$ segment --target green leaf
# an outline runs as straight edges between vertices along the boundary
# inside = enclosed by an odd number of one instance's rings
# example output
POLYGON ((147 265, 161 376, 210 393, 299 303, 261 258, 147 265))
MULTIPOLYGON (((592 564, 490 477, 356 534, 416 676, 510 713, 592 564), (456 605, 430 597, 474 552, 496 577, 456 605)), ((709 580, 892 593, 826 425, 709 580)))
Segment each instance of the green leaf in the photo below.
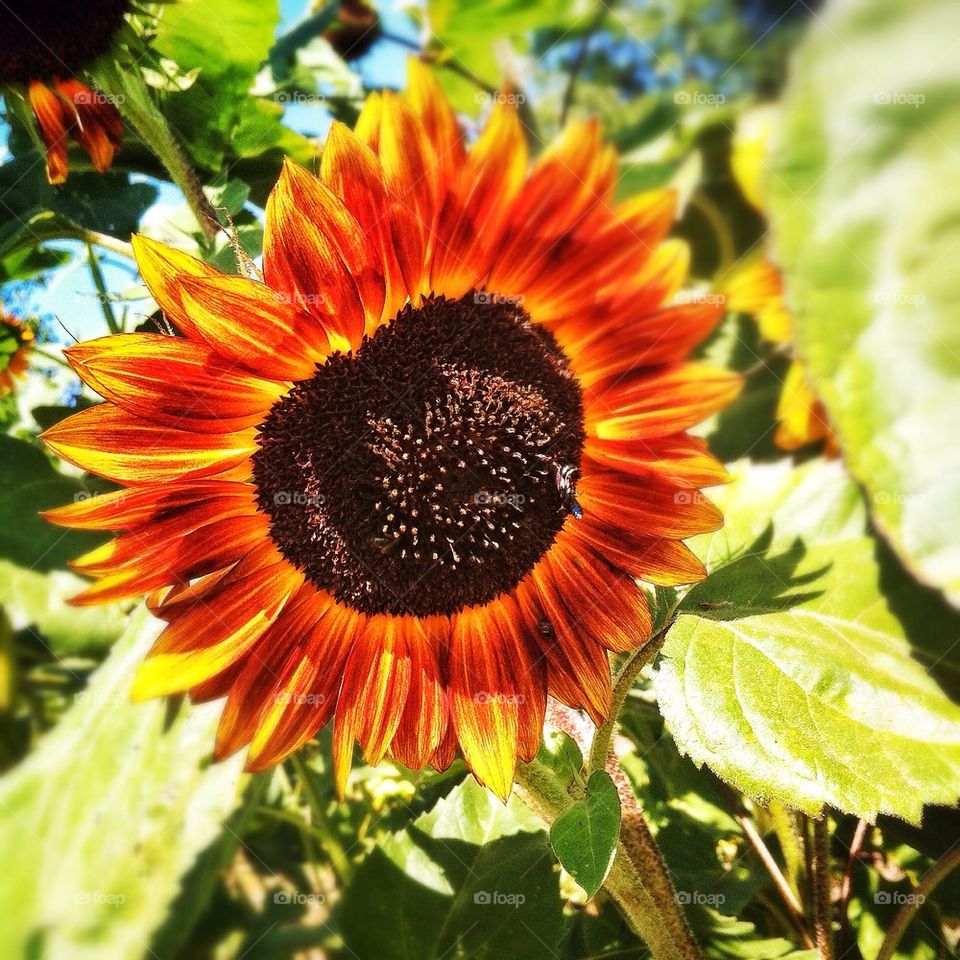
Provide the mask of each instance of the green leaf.
POLYGON ((277 176, 284 153, 305 162, 315 152, 307 140, 282 125, 283 106, 250 95, 257 72, 273 44, 279 13, 277 0, 191 0, 165 6, 159 19, 155 47, 165 57, 175 62, 184 74, 200 69, 188 90, 167 95, 161 108, 185 143, 195 162, 219 174, 229 158, 231 173, 254 186, 254 199, 261 204, 277 176), (227 31, 210 29, 210 24, 230 23, 227 31))
POLYGON ((42 451, 31 443, 0 434, 0 557, 32 570, 47 571, 64 567, 68 561, 93 548, 104 540, 104 536, 55 527, 38 516, 38 511, 65 504, 77 497, 88 495, 80 481, 57 472, 42 451))
POLYGON ((556 819, 550 831, 550 840, 559 861, 590 897, 597 893, 612 866, 619 834, 621 814, 619 797, 616 786, 610 776, 605 771, 597 771, 588 779, 585 798, 576 802, 556 819))
POLYGON ((133 671, 157 635, 159 624, 141 610, 77 703, 27 760, 7 776, 0 787, 0 908, 5 918, 0 934, 0 956, 23 957, 29 948, 38 956, 85 958, 146 956, 150 933, 161 924, 183 877, 201 851, 218 837, 221 823, 238 802, 241 758, 211 766, 207 764, 219 708, 213 704, 183 710, 174 718, 164 701, 136 705, 129 703, 129 686, 133 671))
POLYGON ((77 608, 69 606, 66 600, 82 591, 89 583, 67 571, 55 571, 44 574, 25 569, 0 559, 0 606, 5 609, 16 629, 27 627, 35 629, 57 655, 64 656, 105 648, 119 637, 127 623, 122 604, 116 603, 77 608))
POLYGON ((953 254, 960 239, 960 192, 956 177, 956 157, 948 146, 960 140, 960 61, 950 50, 960 24, 960 8, 949 0, 917 4, 904 0, 855 0, 829 6, 798 53, 770 179, 774 241, 795 318, 798 348, 842 444, 850 470, 866 490, 876 522, 911 569, 926 582, 944 590, 956 606, 960 598, 960 445, 947 439, 956 435, 956 412, 960 404, 960 343, 956 318, 960 281, 953 254))
POLYGON ((685 600, 680 618, 668 636, 653 683, 659 703, 680 749, 745 792, 763 801, 773 797, 812 814, 824 803, 872 821, 882 811, 916 823, 925 803, 954 803, 960 782, 960 712, 912 655, 903 630, 882 596, 873 541, 863 534, 863 509, 857 491, 840 464, 814 461, 798 469, 788 464, 736 468, 734 483, 718 497, 728 523, 718 534, 697 538, 693 545, 712 571, 732 563, 741 573, 696 587, 685 600), (754 582, 742 584, 739 575, 749 571, 754 582), (773 533, 761 537, 772 515, 773 533))
POLYGON ((554 960, 564 930, 557 876, 542 824, 515 796, 505 806, 469 777, 409 828, 385 838, 368 854, 345 893, 339 920, 343 939, 352 955, 401 960, 436 960, 453 957, 554 960))

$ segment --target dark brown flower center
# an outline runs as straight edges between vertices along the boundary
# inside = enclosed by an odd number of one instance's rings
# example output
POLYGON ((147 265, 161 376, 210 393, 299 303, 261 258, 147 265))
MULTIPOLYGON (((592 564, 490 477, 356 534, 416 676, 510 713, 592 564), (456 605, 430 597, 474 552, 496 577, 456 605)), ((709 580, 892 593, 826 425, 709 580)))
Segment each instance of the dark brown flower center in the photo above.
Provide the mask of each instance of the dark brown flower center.
POLYGON ((88 66, 108 49, 114 35, 122 24, 124 14, 130 6, 129 0, 1 0, 0 5, 0 84, 11 83, 26 84, 33 80, 49 81, 55 78, 65 78, 88 66))
POLYGON ((569 513, 578 511, 574 489, 584 438, 581 390, 552 334, 533 324, 520 306, 493 295, 470 293, 458 302, 432 296, 416 308, 408 306, 351 354, 335 354, 276 403, 261 426, 253 468, 260 506, 270 518, 272 536, 280 551, 315 583, 355 609, 369 613, 428 615, 485 603, 515 586, 551 545, 569 513))

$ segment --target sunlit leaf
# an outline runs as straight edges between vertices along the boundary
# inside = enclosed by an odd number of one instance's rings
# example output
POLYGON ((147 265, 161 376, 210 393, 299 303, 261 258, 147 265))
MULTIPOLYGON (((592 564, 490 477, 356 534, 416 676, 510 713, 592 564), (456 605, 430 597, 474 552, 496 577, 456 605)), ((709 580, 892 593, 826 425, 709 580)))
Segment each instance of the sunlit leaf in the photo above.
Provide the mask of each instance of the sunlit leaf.
POLYGON ((798 347, 842 444, 851 471, 867 490, 873 516, 908 565, 924 580, 945 590, 960 605, 960 445, 949 440, 956 434, 956 412, 960 406, 960 346, 956 316, 960 282, 954 256, 960 239, 960 193, 956 186, 956 145, 960 132, 957 92, 960 87, 960 61, 950 50, 960 24, 960 8, 949 0, 917 4, 904 0, 858 0, 830 5, 798 55, 769 182, 774 240, 795 317, 798 347))
POLYGON ((716 591, 709 580, 691 593, 665 645, 654 684, 660 706, 680 749, 747 793, 762 799, 775 798, 812 813, 824 803, 871 820, 883 811, 916 822, 925 803, 954 803, 960 782, 960 712, 913 657, 902 628, 881 595, 873 541, 863 534, 863 513, 856 489, 838 464, 815 461, 798 470, 785 465, 743 468, 720 498, 729 522, 720 533, 699 539, 695 546, 712 570, 739 563, 744 576, 722 580, 724 588, 716 591), (761 526, 773 516, 773 534, 763 539, 761 526))
POLYGON ((128 702, 131 673, 156 636, 159 624, 141 611, 73 707, 35 753, 5 777, 0 786, 0 856, 4 866, 0 880, 0 905, 5 919, 0 928, 0 955, 5 957, 36 956, 87 958, 146 956, 150 933, 161 923, 185 873, 201 851, 218 836, 221 823, 238 801, 239 760, 208 767, 207 762, 218 710, 213 705, 185 710, 174 720, 163 701, 138 706, 128 702))

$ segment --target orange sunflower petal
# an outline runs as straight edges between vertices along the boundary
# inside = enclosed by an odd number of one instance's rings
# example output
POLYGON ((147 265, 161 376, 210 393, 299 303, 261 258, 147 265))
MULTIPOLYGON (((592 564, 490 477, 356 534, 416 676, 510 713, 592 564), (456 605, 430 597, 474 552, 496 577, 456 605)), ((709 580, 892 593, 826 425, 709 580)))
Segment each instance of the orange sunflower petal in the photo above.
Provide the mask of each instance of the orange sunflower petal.
POLYGON ((29 103, 38 121, 41 133, 46 149, 46 173, 49 183, 55 185, 63 183, 66 179, 68 170, 67 133, 68 126, 76 125, 77 120, 75 110, 41 81, 33 81, 29 84, 28 95, 29 103))
POLYGON ((215 269, 184 252, 136 233, 130 239, 141 275, 151 295, 167 318, 189 339, 203 341, 202 337, 188 311, 184 306, 181 295, 181 281, 188 277, 201 278, 214 278, 221 275, 215 269))
POLYGON ((219 356, 207 346, 178 338, 144 333, 131 333, 78 343, 63 352, 82 380, 127 412, 164 425, 212 433, 233 432, 259 423, 284 390, 283 384, 258 378, 219 356))
POLYGON ((498 102, 481 136, 470 152, 462 169, 450 188, 439 217, 435 253, 431 274, 431 287, 451 297, 458 297, 482 281, 488 272, 499 244, 513 204, 521 189, 527 169, 527 145, 515 107, 510 103, 498 102))
POLYGON ((280 761, 312 738, 328 720, 335 706, 347 655, 363 629, 364 617, 348 607, 333 603, 311 632, 302 653, 293 652, 286 662, 280 676, 281 696, 261 720, 250 747, 246 768, 252 771, 265 769, 280 761))
POLYGON ((405 96, 420 119, 431 142, 441 170, 441 183, 449 184, 466 159, 466 153, 463 143, 462 134, 451 106, 433 72, 428 66, 412 56, 408 61, 408 83, 405 96))
POLYGON ((223 579, 215 594, 192 604, 163 631, 147 658, 138 669, 132 689, 134 700, 139 700, 186 691, 229 667, 258 641, 267 626, 277 617, 287 600, 303 583, 303 577, 285 561, 254 568, 250 572, 223 579))
POLYGON ((600 384, 585 392, 586 426, 588 434, 603 440, 633 440, 664 436, 692 426, 727 404, 739 393, 743 381, 739 374, 701 364, 681 364, 665 367, 652 373, 609 384, 600 384))
POLYGON ((280 380, 299 380, 310 376, 331 350, 326 328, 302 310, 287 296, 248 277, 219 275, 181 278, 179 294, 185 310, 189 312, 198 337, 227 359, 252 372, 280 380))
POLYGON ((454 617, 450 657, 450 708, 451 716, 464 757, 477 779, 505 801, 509 795, 521 738, 520 726, 524 703, 536 695, 538 668, 515 623, 500 622, 499 629, 492 630, 483 608, 467 608, 454 617))
POLYGON ((93 90, 74 77, 55 82, 58 92, 75 110, 77 122, 70 128, 73 136, 89 156, 96 170, 104 174, 110 167, 122 141, 123 133, 123 123, 116 106, 103 94, 93 90))
POLYGON ((59 456, 76 466, 116 482, 136 485, 162 483, 181 479, 207 477, 243 464, 256 449, 253 429, 232 433, 211 435, 159 426, 108 404, 102 404, 82 411, 57 424, 41 435, 47 446, 59 456))

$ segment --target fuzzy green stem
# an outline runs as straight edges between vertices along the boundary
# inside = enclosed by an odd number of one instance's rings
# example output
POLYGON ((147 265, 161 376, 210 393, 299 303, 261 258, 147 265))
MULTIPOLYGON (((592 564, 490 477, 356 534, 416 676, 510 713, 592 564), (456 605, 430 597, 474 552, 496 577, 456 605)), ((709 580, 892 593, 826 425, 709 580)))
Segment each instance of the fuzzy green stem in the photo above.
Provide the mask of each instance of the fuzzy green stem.
POLYGON ((829 848, 829 826, 826 811, 813 821, 813 876, 814 898, 814 917, 817 949, 820 960, 835 960, 833 936, 829 848))
POLYGON ((909 924, 925 900, 948 875, 954 869, 960 866, 960 843, 956 843, 953 848, 937 861, 934 865, 921 879, 916 888, 915 895, 901 907, 886 935, 875 960, 891 960, 909 924))
POLYGON ((596 771, 604 769, 618 716, 629 693, 640 671, 657 656, 665 641, 666 635, 676 618, 671 614, 666 623, 646 644, 632 653, 619 669, 614 677, 611 702, 610 719, 597 728, 591 747, 588 763, 587 776, 596 771))
POLYGON ((92 73, 96 82, 105 93, 111 95, 122 117, 153 152, 167 170, 173 182, 179 187, 192 211, 206 240, 211 243, 220 228, 218 217, 185 153, 176 139, 165 118, 154 103, 138 69, 120 69, 114 62, 101 62, 92 73))
MULTIPOLYGON (((630 926, 646 943, 654 960, 702 960, 702 954, 692 934, 659 850, 638 807, 624 817, 614 862, 604 884, 605 889, 617 904, 630 926)), ((536 762, 519 765, 516 776, 520 794, 526 803, 549 825, 574 802, 549 768, 536 762)))

